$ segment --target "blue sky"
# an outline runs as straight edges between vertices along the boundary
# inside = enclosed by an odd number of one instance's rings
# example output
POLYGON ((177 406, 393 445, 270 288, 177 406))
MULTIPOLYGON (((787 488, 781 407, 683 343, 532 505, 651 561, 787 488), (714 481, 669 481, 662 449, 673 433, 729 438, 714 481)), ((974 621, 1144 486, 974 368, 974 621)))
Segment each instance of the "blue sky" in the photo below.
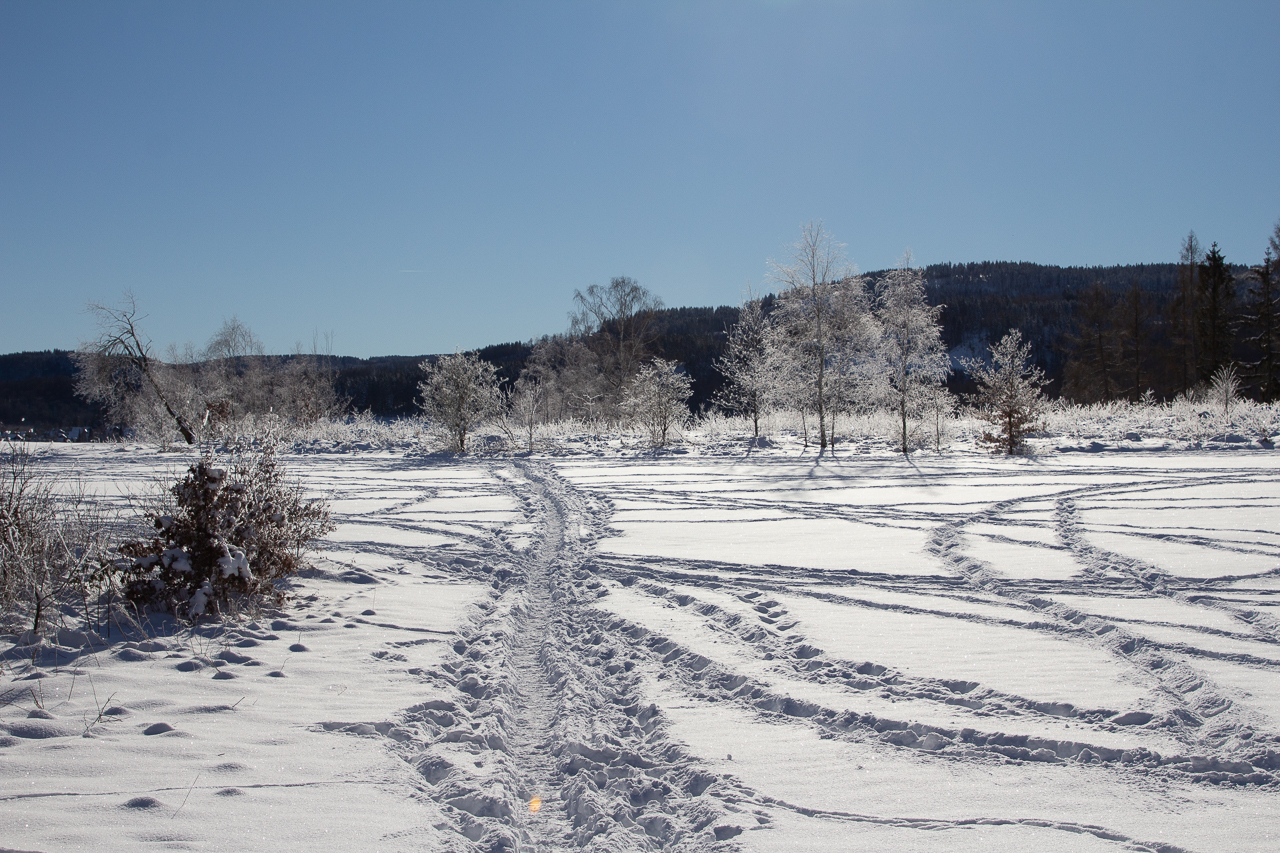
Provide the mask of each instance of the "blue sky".
POLYGON ((804 221, 820 218, 864 271, 891 266, 908 246, 919 262, 1005 260, 1081 265, 1171 261, 1189 228, 1237 262, 1257 263, 1280 210, 1280 3, 1260 3, 422 2, 0 2, 0 352, 72 346, 94 334, 84 303, 135 293, 154 341, 203 344, 227 316, 238 315, 277 353, 332 331, 335 352, 360 356, 451 351, 564 330, 573 290, 629 274, 673 306, 737 304, 748 284, 767 290, 766 258, 782 256, 804 221))

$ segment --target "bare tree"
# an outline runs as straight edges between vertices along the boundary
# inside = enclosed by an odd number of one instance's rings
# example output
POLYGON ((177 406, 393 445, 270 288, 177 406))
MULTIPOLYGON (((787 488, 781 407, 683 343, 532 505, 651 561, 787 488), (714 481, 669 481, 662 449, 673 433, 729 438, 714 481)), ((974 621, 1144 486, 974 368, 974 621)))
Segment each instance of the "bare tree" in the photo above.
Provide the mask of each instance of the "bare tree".
POLYGON ((105 404, 114 414, 125 409, 133 402, 130 398, 151 392, 174 422, 187 444, 196 444, 195 435, 187 419, 175 409, 174 393, 166 393, 164 378, 160 375, 165 366, 153 357, 152 342, 141 330, 137 304, 131 293, 126 293, 119 309, 91 302, 88 309, 97 316, 100 336, 79 348, 76 357, 78 368, 76 390, 83 398, 105 404))
POLYGON ((1256 349, 1257 359, 1249 365, 1258 397, 1265 402, 1270 402, 1280 396, 1280 317, 1280 294, 1276 279, 1276 263, 1270 246, 1265 250, 1264 263, 1250 270, 1252 285, 1249 289, 1248 326, 1253 333, 1247 340, 1256 349))
POLYGON ((1121 305, 1123 315, 1120 353, 1123 366, 1132 366, 1132 379, 1129 385, 1129 398, 1135 401, 1141 398, 1143 391, 1143 366, 1149 355, 1150 343, 1152 335, 1150 297, 1140 286, 1139 279, 1134 277, 1121 305))
POLYGON ((612 278, 608 287, 590 285, 585 292, 575 290, 573 299, 578 309, 571 315, 571 329, 574 334, 582 337, 595 355, 606 386, 607 402, 615 406, 620 402, 627 386, 648 355, 648 348, 652 344, 655 315, 663 306, 662 300, 633 279, 624 276, 612 278))
POLYGON ((1199 359, 1197 320, 1199 309, 1199 268, 1204 256, 1203 248, 1192 230, 1181 244, 1178 271, 1178 290, 1170 306, 1169 317, 1173 349, 1178 362, 1178 376, 1183 391, 1189 390, 1196 384, 1199 359))
POLYGON ((1027 435, 1041 428, 1040 419, 1045 402, 1041 392, 1046 382, 1043 371, 1030 363, 1030 343, 1023 343, 1019 330, 1011 330, 1001 341, 990 347, 991 363, 967 359, 965 369, 978 385, 975 401, 981 417, 1000 429, 999 435, 985 434, 982 441, 995 445, 1010 455, 1022 448, 1027 435))
POLYGON ((433 362, 426 360, 419 365, 427 376, 418 385, 422 396, 421 405, 425 413, 439 424, 449 438, 452 448, 459 453, 465 452, 467 437, 475 427, 497 412, 502 400, 496 375, 497 367, 471 353, 456 353, 450 356, 444 356, 433 362))

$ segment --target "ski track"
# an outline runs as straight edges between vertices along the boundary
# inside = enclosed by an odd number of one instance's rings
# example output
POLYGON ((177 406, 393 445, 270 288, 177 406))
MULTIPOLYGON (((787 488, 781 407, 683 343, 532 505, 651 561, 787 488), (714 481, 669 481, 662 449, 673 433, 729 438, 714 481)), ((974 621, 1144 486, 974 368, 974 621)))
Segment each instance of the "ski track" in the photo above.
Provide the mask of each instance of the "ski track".
MULTIPOLYGON (((929 760, 1044 766, 1070 761, 1141 779, 1275 786, 1274 733, 1251 733, 1239 710, 1186 661, 1207 650, 1174 649, 1131 634, 1115 621, 1087 615, 1052 601, 1053 584, 1004 580, 959 548, 968 525, 998 522, 1026 502, 1054 502, 1056 544, 1080 564, 1083 578, 1064 587, 1077 591, 1119 573, 1123 586, 1172 595, 1172 579, 1147 567, 1089 547, 1072 514, 1076 497, 1160 488, 1161 484, 1084 486, 997 503, 935 526, 927 547, 956 577, 857 577, 857 582, 880 582, 974 603, 989 603, 991 594, 1028 614, 1025 621, 871 601, 787 582, 813 573, 779 566, 767 576, 742 566, 593 554, 592 542, 607 533, 611 501, 575 489, 544 465, 525 460, 493 472, 507 483, 539 530, 525 549, 507 547, 500 532, 482 570, 495 573, 495 608, 461 632, 454 647, 460 658, 427 677, 473 696, 459 705, 457 726, 440 734, 445 743, 465 726, 495 734, 461 737, 501 770, 478 775, 457 764, 450 769, 435 797, 458 816, 457 829, 484 849, 548 850, 587 849, 633 850, 732 849, 743 827, 766 828, 775 810, 835 823, 891 826, 927 832, 975 826, 1028 826, 1091 836, 1131 850, 1178 851, 1176 844, 1134 838, 1104 826, 1067 821, 987 815, 956 820, 853 813, 788 802, 706 769, 666 736, 661 709, 647 702, 632 668, 660 671, 689 696, 739 706, 775 725, 810 725, 827 737, 878 741, 929 760), (1014 695, 967 681, 909 676, 872 661, 841 661, 809 643, 770 590, 828 601, 1013 626, 1104 649, 1155 683, 1174 708, 1163 719, 1137 716, 1014 695), (606 579, 682 608, 790 678, 975 711, 974 725, 957 729, 823 707, 736 672, 662 634, 592 605, 607 592, 606 579), (1088 729, 1112 732, 1131 725, 1151 725, 1185 743, 1188 754, 1162 755, 1143 748, 1120 750, 1089 741, 1088 729), (1039 715, 1083 725, 1079 741, 1003 733, 988 723, 1039 715), (666 583, 730 591, 745 608, 733 611, 668 587, 666 583), (704 570, 751 575, 746 583, 708 580, 704 570), (527 806, 534 794, 544 803, 535 815, 527 806)), ((628 489, 627 497, 698 509, 751 506, 751 500, 628 489)), ((877 524, 862 508, 790 504, 787 509, 807 517, 850 518, 877 524)), ((1267 618, 1214 601, 1259 636, 1276 642, 1267 618)), ((898 506, 891 521, 932 519, 937 516, 898 506)), ((441 773, 440 758, 418 758, 429 781, 441 773)), ((1249 665, 1276 668, 1275 662, 1232 657, 1249 665)))
MULTIPOLYGON (((1277 620, 1214 594, 1239 576, 1206 580, 1171 576, 1153 565, 1091 546, 1075 510, 1076 499, 1187 487, 1186 476, 1073 487, 1000 502, 937 523, 937 515, 907 506, 866 508, 677 491, 660 488, 610 484, 609 497, 681 509, 766 509, 804 518, 840 518, 873 525, 899 526, 904 519, 933 524, 926 550, 952 571, 954 578, 812 571, 784 566, 744 566, 707 560, 607 555, 595 559, 601 575, 693 614, 788 677, 977 711, 972 726, 954 729, 825 708, 730 671, 700 654, 636 624, 617 623, 636 651, 646 653, 691 695, 713 701, 731 701, 778 725, 810 725, 827 737, 874 739, 939 760, 1022 763, 1032 767, 1074 761, 1140 779, 1276 787, 1280 760, 1280 732, 1266 730, 1248 710, 1239 706, 1193 665, 1197 657, 1223 659, 1275 673, 1280 663, 1264 657, 1217 652, 1192 645, 1157 643, 1125 628, 1123 621, 1086 614, 1053 600, 1053 593, 1145 593, 1223 611, 1241 624, 1241 634, 1200 626, 1177 626, 1187 631, 1278 643, 1277 620), (1172 707, 1167 714, 1125 714, 1008 694, 968 681, 911 677, 878 663, 837 660, 804 640, 802 629, 770 592, 903 612, 1013 626, 1106 650, 1120 665, 1150 683, 1172 707), (1003 524, 1025 504, 1047 502, 1055 506, 1053 532, 1058 541, 1042 547, 1070 552, 1081 574, 1065 583, 1005 578, 965 552, 966 529, 977 523, 1003 524), (1028 614, 1025 621, 873 601, 825 591, 822 586, 840 582, 893 588, 988 605, 991 596, 1028 614), (1108 748, 1089 741, 1088 729, 1112 732, 1135 725, 1174 735, 1186 748, 1178 754, 1108 748), (1078 742, 1002 733, 990 725, 993 712, 1002 718, 1043 715, 1085 725, 1078 742), (699 600, 689 587, 732 593, 747 607, 733 610, 699 600)), ((788 804, 758 792, 744 791, 744 802, 789 809, 813 818, 935 829, 972 823, 851 814, 788 804)), ((1133 850, 1178 850, 1168 842, 1135 840, 1105 827, 1028 819, 1027 824, 1093 835, 1133 850)), ((1207 476, 1196 471, 1194 484, 1251 482, 1251 475, 1207 476)), ((972 822, 1020 823, 995 816, 974 818, 972 822)))
POLYGON ((451 695, 402 710, 396 719, 369 723, 323 722, 324 729, 360 735, 378 734, 422 776, 424 793, 441 805, 451 824, 436 828, 452 831, 474 850, 553 851, 567 850, 662 851, 735 849, 730 839, 742 830, 730 817, 732 783, 704 770, 667 733, 658 707, 642 700, 633 660, 605 614, 591 605, 604 591, 587 558, 602 527, 598 507, 544 467, 528 462, 514 462, 491 470, 523 508, 521 523, 535 528, 531 536, 516 536, 505 530, 476 532, 449 567, 490 581, 493 595, 453 637, 451 657, 438 668, 419 673, 435 694, 451 695))

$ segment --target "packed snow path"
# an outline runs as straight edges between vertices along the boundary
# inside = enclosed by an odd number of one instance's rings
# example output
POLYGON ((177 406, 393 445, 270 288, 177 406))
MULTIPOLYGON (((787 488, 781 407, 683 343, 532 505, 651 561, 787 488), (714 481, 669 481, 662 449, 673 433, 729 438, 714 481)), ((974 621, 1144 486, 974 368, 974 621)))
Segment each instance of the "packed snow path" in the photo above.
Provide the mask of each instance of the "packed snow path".
POLYGON ((453 711, 458 741, 479 749, 479 761, 448 763, 428 751, 428 776, 443 780, 437 801, 458 816, 458 830, 483 848, 549 851, 588 849, 628 851, 712 849, 742 829, 726 821, 714 785, 718 782, 668 738, 656 706, 642 702, 638 679, 616 636, 617 621, 591 605, 604 591, 588 560, 601 523, 590 502, 541 465, 525 461, 493 470, 523 505, 530 537, 497 537, 496 547, 483 556, 458 558, 457 564, 489 574, 500 596, 483 617, 462 631, 453 647, 457 657, 427 675, 471 698, 453 711))

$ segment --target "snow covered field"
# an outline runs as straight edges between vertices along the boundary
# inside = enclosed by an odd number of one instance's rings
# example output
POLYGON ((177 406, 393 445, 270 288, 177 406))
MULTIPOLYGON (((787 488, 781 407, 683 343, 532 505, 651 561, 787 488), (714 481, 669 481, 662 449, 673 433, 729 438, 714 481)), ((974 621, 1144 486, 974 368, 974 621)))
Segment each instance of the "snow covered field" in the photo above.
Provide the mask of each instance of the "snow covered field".
MULTIPOLYGON (((1028 458, 840 451, 822 460, 791 445, 750 451, 724 443, 686 453, 640 453, 601 445, 585 452, 465 459, 388 450, 289 456, 291 469, 331 501, 339 523, 310 574, 295 581, 293 606, 229 628, 160 629, 153 639, 65 635, 36 657, 5 637, 0 694, 0 850, 351 850, 1274 851, 1280 843, 1280 460, 1271 450, 1046 453, 1028 458)), ((59 446, 48 451, 49 468, 115 497, 182 460, 131 446, 59 446)))

